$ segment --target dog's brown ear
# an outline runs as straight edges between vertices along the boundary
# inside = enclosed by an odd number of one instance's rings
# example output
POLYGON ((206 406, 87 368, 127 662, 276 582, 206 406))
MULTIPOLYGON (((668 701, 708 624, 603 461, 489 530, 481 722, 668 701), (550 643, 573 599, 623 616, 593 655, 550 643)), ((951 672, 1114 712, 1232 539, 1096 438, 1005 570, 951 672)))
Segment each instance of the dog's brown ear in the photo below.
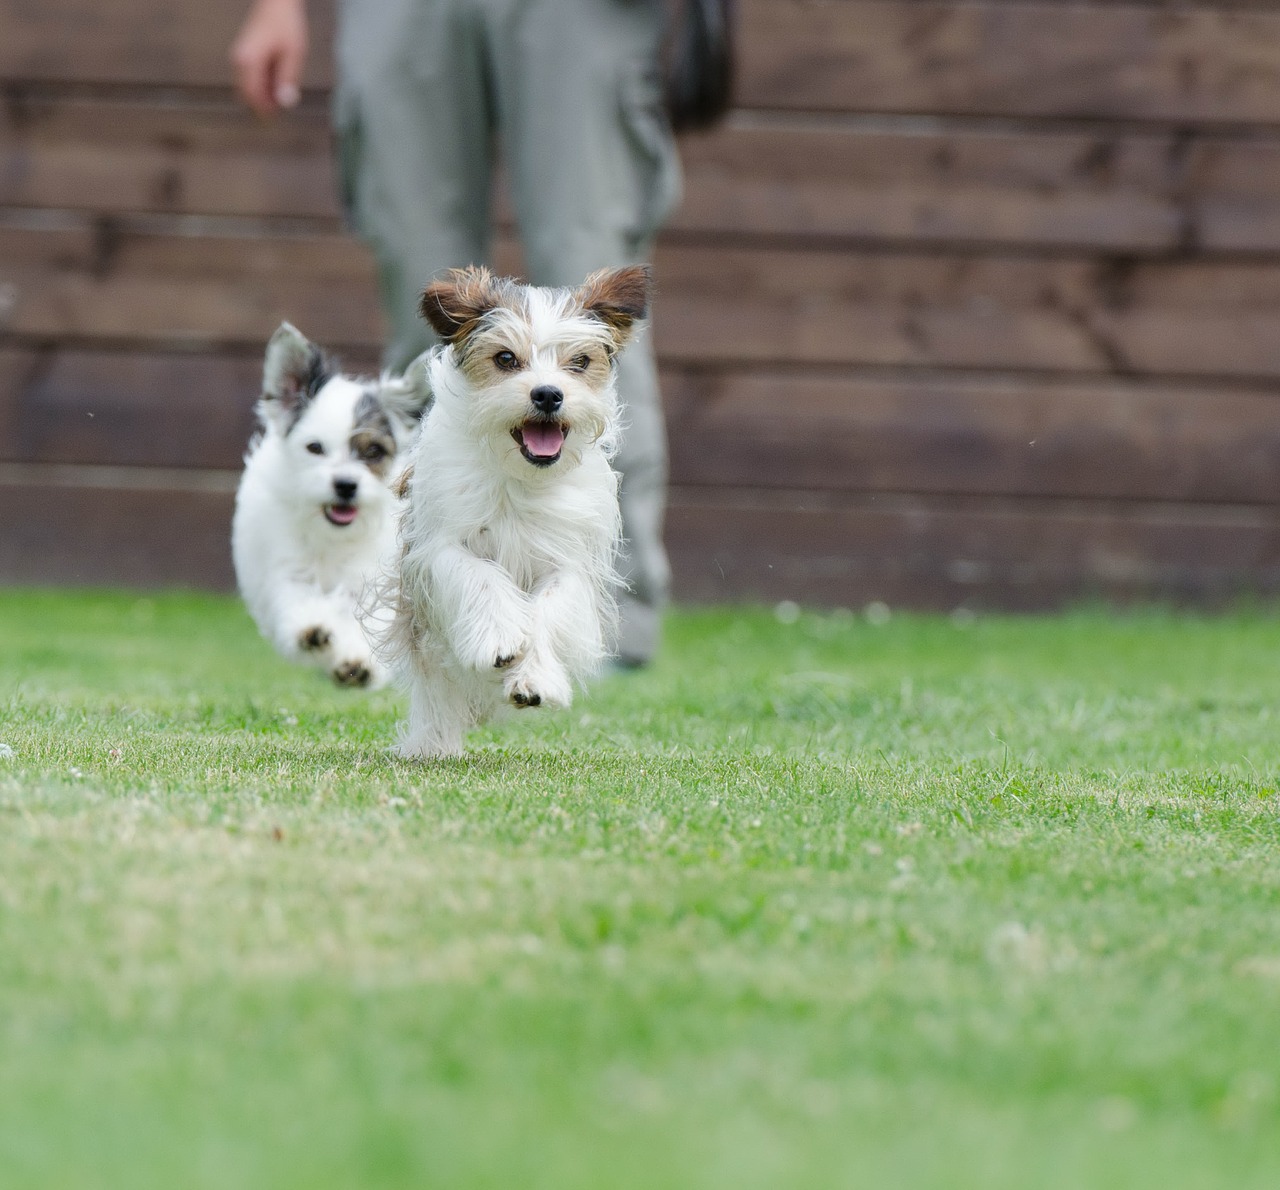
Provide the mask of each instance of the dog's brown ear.
POLYGON ((629 338, 636 323, 646 316, 651 298, 653 285, 651 269, 645 264, 614 269, 601 270, 589 276, 577 293, 584 309, 605 323, 613 333, 617 345, 620 349, 629 338))
POLYGON ((473 331, 483 315, 501 303, 498 288, 490 272, 481 265, 462 269, 453 269, 443 278, 428 285, 421 296, 419 313, 448 344, 464 338, 473 331))

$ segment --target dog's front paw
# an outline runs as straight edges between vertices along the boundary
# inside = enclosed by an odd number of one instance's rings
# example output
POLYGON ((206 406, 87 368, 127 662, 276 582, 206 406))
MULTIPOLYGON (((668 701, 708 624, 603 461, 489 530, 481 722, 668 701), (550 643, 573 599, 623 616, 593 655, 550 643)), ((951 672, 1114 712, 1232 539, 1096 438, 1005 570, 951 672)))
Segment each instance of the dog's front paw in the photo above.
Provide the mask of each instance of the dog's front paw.
POLYGON ((557 667, 544 666, 537 669, 527 666, 520 666, 508 673, 504 681, 504 694, 510 703, 520 709, 544 705, 563 708, 570 706, 572 698, 572 687, 567 675, 557 667))
POLYGON ((526 651, 527 643, 525 632, 509 628, 500 629, 495 626, 486 631, 477 633, 473 639, 465 642, 464 647, 458 650, 460 659, 469 664, 473 668, 481 671, 508 670, 520 660, 526 651))
POLYGON ((373 670, 367 662, 357 659, 351 659, 338 663, 330 672, 333 679, 338 685, 359 688, 367 687, 373 679, 373 670))
POLYGON ((313 652, 324 650, 329 646, 332 640, 332 632, 321 625, 312 625, 302 629, 297 638, 299 647, 302 651, 313 652))

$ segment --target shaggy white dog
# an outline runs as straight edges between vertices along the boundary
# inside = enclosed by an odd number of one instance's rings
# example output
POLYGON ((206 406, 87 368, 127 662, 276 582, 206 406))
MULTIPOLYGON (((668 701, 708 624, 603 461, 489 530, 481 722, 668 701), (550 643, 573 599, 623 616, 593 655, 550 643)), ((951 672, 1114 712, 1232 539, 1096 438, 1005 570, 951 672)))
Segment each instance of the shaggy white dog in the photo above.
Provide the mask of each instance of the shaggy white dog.
MULTIPOLYGON (((429 400, 424 360, 415 361, 402 378, 361 379, 338 374, 322 351, 286 322, 273 335, 266 350, 262 398, 256 406, 261 428, 250 445, 238 491, 232 529, 233 560, 241 594, 261 633, 287 658, 326 669, 338 684, 354 686, 381 685, 388 671, 375 656, 357 613, 367 584, 394 559, 399 501, 391 489, 403 451, 417 431, 418 419, 429 400)), ((390 608, 371 612, 370 631, 390 619, 390 608)))
POLYGON ((400 738, 400 754, 414 758, 460 754, 466 732, 505 706, 570 705, 574 682, 584 680, 603 660, 614 617, 615 559, 620 533, 616 475, 609 463, 619 430, 614 360, 647 310, 651 282, 647 268, 634 267, 596 273, 575 291, 534 288, 492 277, 485 269, 458 270, 425 289, 420 310, 446 343, 428 358, 429 384, 435 399, 413 452, 414 465, 403 535, 394 637, 408 678, 412 710, 400 738))

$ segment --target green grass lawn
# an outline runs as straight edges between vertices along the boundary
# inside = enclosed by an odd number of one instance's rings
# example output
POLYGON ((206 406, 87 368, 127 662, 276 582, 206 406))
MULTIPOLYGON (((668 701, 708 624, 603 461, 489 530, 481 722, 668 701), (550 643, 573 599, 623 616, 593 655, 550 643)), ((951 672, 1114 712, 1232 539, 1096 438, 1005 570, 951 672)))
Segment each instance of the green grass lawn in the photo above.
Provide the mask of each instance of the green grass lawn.
POLYGON ((0 1186, 15 1188, 688 1187, 1202 1188, 1280 1186, 1280 617, 1259 611, 1222 617, 1084 612, 1056 618, 802 617, 786 625, 766 611, 686 611, 672 616, 663 660, 648 672, 606 678, 567 714, 532 713, 476 736, 465 760, 419 765, 388 758, 399 698, 342 691, 273 657, 235 601, 206 597, 1 593, 0 776, 0 1186))

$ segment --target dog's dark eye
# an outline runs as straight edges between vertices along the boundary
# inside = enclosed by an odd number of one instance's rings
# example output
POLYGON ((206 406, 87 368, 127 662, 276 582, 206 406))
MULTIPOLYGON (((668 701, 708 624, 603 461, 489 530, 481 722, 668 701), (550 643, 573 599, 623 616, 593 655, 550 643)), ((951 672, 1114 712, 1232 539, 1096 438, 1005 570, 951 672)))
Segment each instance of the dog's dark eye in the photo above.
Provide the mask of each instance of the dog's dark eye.
POLYGON ((360 455, 363 460, 370 462, 375 462, 384 458, 388 453, 386 448, 376 443, 371 443, 361 450, 360 455))
POLYGON ((493 358, 495 364, 501 369, 509 371, 514 371, 519 369, 519 361, 515 354, 508 350, 504 350, 497 352, 493 358))
POLYGON ((313 441, 306 444, 305 449, 310 453, 317 455, 325 455, 325 450, 324 445, 319 441, 313 441))
POLYGON ((568 366, 569 370, 576 372, 584 372, 591 366, 591 356, 584 354, 575 357, 569 361, 568 366))

